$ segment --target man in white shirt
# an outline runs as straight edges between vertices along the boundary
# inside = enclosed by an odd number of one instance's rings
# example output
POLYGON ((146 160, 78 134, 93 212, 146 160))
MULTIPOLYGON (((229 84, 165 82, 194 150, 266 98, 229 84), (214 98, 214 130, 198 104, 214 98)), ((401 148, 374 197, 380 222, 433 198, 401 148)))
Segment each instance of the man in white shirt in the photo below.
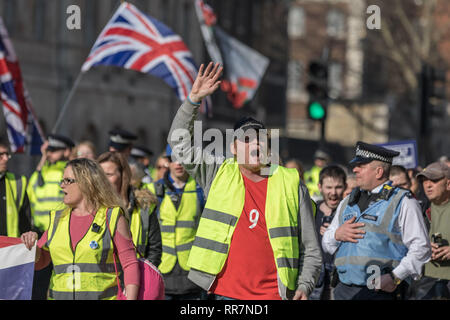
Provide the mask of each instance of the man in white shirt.
POLYGON ((431 258, 431 247, 418 202, 414 199, 409 191, 400 188, 392 187, 392 183, 389 179, 389 172, 393 157, 398 156, 398 152, 362 142, 358 142, 356 146, 356 156, 350 163, 355 174, 357 187, 340 204, 336 211, 336 215, 324 235, 322 241, 322 246, 325 251, 331 254, 336 254, 335 263, 339 278, 339 282, 334 291, 336 300, 364 300, 373 299, 378 300, 395 299, 397 286, 404 280, 409 277, 416 279, 420 277, 423 265, 431 258))

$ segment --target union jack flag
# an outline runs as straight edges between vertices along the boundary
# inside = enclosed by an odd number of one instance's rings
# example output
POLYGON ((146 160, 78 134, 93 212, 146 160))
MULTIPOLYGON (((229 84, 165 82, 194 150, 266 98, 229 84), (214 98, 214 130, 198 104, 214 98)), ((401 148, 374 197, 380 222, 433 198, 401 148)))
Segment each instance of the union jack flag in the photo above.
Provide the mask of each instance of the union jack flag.
POLYGON ((10 144, 11 151, 17 153, 23 153, 26 149, 31 154, 40 154, 40 147, 43 142, 43 136, 42 131, 37 121, 26 89, 24 85, 18 60, 2 19, 0 16, 0 93, 7 130, 8 139, 10 144))
MULTIPOLYGON (((98 37, 87 59, 81 68, 83 72, 89 70, 92 66, 105 65, 117 66, 153 75, 163 79, 170 87, 174 89, 179 99, 185 101, 190 91, 198 70, 191 53, 181 38, 165 25, 159 21, 143 13, 130 3, 123 2, 98 37)), ((202 104, 201 111, 210 115, 211 101, 202 104)))

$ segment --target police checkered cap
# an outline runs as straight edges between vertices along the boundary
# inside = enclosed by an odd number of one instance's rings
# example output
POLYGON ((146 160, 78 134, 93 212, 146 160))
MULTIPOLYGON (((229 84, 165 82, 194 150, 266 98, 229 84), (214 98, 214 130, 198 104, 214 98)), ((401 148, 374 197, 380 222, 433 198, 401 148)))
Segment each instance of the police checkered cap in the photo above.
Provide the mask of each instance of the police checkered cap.
POLYGON ((350 161, 350 164, 362 163, 366 163, 371 161, 376 160, 392 164, 393 158, 399 155, 401 153, 380 146, 369 144, 359 141, 358 140, 356 147, 355 158, 350 161))
POLYGON ((48 150, 55 150, 60 149, 73 148, 75 144, 74 143, 70 138, 61 135, 51 134, 48 137, 48 150))

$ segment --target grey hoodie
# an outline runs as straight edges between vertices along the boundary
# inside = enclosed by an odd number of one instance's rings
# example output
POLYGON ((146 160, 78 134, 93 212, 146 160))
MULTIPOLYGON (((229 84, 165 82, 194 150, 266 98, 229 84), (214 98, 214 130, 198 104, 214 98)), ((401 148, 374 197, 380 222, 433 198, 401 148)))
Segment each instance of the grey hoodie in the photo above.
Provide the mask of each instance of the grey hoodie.
MULTIPOLYGON (((308 295, 312 292, 318 279, 320 273, 322 261, 321 253, 315 230, 312 206, 308 191, 303 182, 299 183, 299 245, 300 251, 298 268, 299 272, 297 283, 297 290, 301 290, 308 295)), ((194 122, 196 119, 199 107, 192 104, 186 100, 179 109, 174 119, 169 133, 168 142, 173 150, 181 148, 185 151, 193 150, 194 142, 187 139, 175 139, 174 131, 187 130, 193 139, 194 122)), ((199 163, 182 164, 190 175, 194 177, 199 184, 203 188, 206 198, 207 198, 211 185, 221 164, 221 161, 215 161, 208 165, 203 161, 199 163)), ((204 289, 209 290, 215 279, 215 276, 192 268, 189 273, 189 279, 204 289)), ((295 293, 285 287, 278 277, 278 284, 280 296, 284 299, 292 299, 295 293)))

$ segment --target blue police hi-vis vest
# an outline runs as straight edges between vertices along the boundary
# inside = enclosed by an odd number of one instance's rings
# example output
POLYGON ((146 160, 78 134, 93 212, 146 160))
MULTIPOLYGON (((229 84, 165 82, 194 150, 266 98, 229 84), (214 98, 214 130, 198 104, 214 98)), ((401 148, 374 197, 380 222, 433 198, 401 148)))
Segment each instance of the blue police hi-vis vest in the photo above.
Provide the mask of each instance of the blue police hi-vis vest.
POLYGON ((352 285, 366 286, 367 278, 373 274, 374 270, 372 266, 379 266, 380 274, 388 273, 396 267, 407 253, 407 247, 403 244, 400 231, 395 228, 395 222, 397 221, 400 210, 400 205, 403 198, 410 191, 398 188, 394 188, 389 185, 384 185, 383 190, 391 191, 388 198, 378 198, 375 202, 370 204, 368 208, 361 212, 357 204, 348 203, 350 196, 345 199, 340 211, 338 214, 339 218, 339 226, 356 215, 356 222, 361 222, 365 224, 363 228, 366 232, 363 239, 358 239, 358 243, 346 242, 341 242, 336 254, 335 261, 340 281, 345 284, 352 285))

